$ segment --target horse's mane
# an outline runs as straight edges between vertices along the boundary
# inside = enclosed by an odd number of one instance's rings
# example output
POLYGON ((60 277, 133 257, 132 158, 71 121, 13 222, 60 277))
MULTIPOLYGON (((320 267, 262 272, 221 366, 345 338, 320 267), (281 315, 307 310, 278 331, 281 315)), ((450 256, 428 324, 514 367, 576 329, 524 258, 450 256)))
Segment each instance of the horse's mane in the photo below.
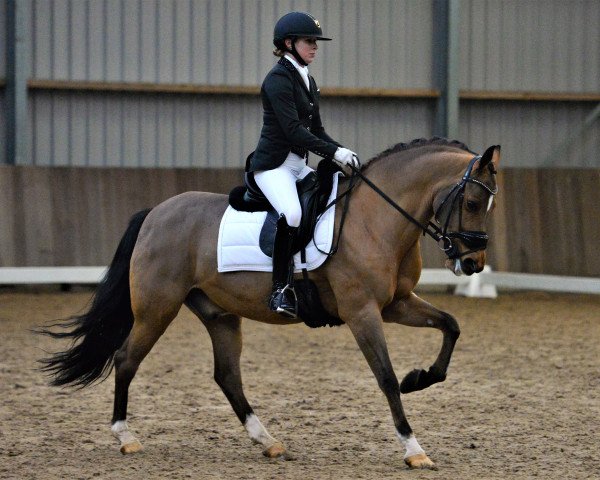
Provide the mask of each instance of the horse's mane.
POLYGON ((460 149, 476 155, 476 153, 469 149, 467 145, 457 140, 451 140, 441 137, 433 137, 429 139, 423 138, 414 139, 408 143, 399 143, 383 151, 367 161, 363 166, 363 168, 367 168, 371 164, 382 158, 387 157, 392 154, 416 148, 429 146, 434 147, 448 147, 460 149))

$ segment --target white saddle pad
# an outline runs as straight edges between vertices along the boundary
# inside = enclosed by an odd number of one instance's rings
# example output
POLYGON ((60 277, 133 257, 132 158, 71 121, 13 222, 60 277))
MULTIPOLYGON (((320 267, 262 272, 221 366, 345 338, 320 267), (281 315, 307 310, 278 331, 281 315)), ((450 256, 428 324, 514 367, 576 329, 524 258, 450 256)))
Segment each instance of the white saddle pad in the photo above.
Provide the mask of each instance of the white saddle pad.
MULTIPOLYGON (((260 248, 259 243, 260 232, 268 212, 244 212, 238 211, 229 206, 222 217, 219 231, 218 244, 218 272, 253 271, 272 272, 272 259, 264 254, 260 248)), ((329 252, 332 244, 335 213, 335 204, 323 214, 316 226, 314 239, 310 241, 306 248, 306 270, 312 270, 317 268, 325 262, 327 256, 317 250, 316 245, 321 251, 329 252)), ((328 203, 336 197, 339 172, 334 177, 332 192, 329 198, 328 203)), ((302 270, 303 266, 299 252, 294 257, 296 271, 302 270)))

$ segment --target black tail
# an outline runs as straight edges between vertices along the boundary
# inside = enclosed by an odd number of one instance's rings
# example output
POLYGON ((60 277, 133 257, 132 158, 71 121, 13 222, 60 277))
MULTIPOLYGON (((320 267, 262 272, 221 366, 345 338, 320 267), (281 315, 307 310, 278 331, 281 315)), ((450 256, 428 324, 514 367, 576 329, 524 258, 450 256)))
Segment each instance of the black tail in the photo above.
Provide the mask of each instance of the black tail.
POLYGON ((53 377, 51 384, 56 386, 65 385, 84 387, 99 379, 104 380, 112 370, 114 354, 121 346, 127 337, 133 325, 129 283, 129 264, 141 227, 150 209, 139 212, 132 217, 128 227, 121 240, 107 273, 95 292, 89 311, 83 315, 71 317, 65 321, 48 327, 59 327, 71 330, 64 332, 53 332, 45 328, 36 332, 56 338, 71 338, 73 342, 70 348, 40 361, 43 365, 42 369, 53 377))

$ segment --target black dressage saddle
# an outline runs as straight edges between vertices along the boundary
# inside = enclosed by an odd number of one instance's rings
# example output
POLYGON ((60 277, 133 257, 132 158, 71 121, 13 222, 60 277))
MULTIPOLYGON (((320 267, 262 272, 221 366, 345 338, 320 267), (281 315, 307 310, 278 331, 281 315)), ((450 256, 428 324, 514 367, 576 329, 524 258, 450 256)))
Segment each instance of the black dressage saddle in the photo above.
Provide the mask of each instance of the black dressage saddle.
MULTIPOLYGON (((317 170, 313 172, 297 183, 298 194, 302 210, 302 219, 294 244, 294 251, 297 252, 304 249, 312 239, 319 216, 324 212, 333 187, 334 174, 342 169, 329 159, 324 159, 318 165, 317 170)), ((246 161, 245 185, 236 187, 229 193, 229 203, 235 210, 248 212, 267 211, 267 215, 261 230, 259 241, 261 250, 268 256, 272 256, 274 240, 278 215, 255 182, 253 173, 248 171, 248 166, 253 154, 251 152, 246 161)), ((338 326, 344 323, 341 319, 330 315, 323 306, 316 286, 313 281, 309 279, 307 271, 303 268, 303 278, 295 281, 295 288, 298 300, 298 315, 306 325, 312 328, 327 326, 338 326)))
MULTIPOLYGON (((294 251, 297 252, 306 247, 313 237, 317 222, 320 216, 324 212, 333 187, 333 175, 342 169, 329 159, 324 159, 319 163, 316 171, 312 172, 296 184, 302 211, 302 217, 300 226, 294 242, 294 251)), ((251 152, 246 161, 245 186, 237 186, 229 193, 229 203, 235 210, 250 212, 264 211, 268 212, 260 234, 260 248, 267 256, 272 257, 273 245, 278 215, 255 182, 253 172, 248 172, 248 166, 253 154, 251 152)))

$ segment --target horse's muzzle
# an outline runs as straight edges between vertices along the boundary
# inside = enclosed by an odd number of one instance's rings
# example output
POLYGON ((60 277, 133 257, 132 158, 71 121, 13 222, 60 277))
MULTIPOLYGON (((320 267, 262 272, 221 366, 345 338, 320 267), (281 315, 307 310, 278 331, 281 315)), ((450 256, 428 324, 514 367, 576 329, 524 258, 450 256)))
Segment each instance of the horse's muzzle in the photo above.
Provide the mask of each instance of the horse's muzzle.
POLYGON ((475 273, 480 273, 483 269, 483 263, 478 263, 478 261, 471 258, 467 258, 463 259, 457 257, 453 259, 446 259, 445 266, 450 270, 457 276, 465 275, 470 276, 475 273))
POLYGON ((472 275, 472 274, 481 272, 483 270, 483 266, 478 266, 478 265, 477 261, 471 258, 466 258, 461 262, 462 264, 462 269, 464 274, 468 276, 472 275))

